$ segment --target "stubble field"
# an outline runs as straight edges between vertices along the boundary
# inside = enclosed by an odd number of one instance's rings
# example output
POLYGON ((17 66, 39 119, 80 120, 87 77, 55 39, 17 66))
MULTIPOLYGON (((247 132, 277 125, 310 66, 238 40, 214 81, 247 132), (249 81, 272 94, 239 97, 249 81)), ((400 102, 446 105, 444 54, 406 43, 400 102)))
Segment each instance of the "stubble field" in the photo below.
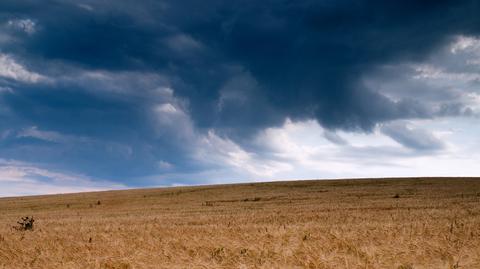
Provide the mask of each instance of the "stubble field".
POLYGON ((480 179, 467 178, 443 179, 395 179, 318 181, 306 181, 150 189, 0 199, 0 268, 403 268, 480 268, 480 179), (22 231, 12 228, 20 218, 34 216, 34 231, 22 231))

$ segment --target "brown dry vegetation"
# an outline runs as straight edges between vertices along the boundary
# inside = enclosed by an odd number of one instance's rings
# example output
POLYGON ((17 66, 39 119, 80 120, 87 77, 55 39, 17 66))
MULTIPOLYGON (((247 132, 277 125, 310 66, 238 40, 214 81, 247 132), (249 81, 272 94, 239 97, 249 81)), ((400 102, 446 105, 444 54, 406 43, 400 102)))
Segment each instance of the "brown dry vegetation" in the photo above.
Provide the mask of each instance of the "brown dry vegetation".
POLYGON ((480 179, 402 179, 393 180, 306 181, 136 190, 0 199, 0 268, 404 268, 480 268, 480 179), (33 214, 36 225, 34 231, 19 231, 12 228, 19 219, 33 214))

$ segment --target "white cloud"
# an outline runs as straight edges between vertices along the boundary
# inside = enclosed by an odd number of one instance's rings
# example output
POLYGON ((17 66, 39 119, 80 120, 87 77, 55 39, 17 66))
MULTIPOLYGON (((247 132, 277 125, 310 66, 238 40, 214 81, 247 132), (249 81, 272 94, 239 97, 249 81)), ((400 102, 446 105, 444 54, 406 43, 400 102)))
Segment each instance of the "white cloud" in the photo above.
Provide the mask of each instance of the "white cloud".
POLYGON ((272 178, 279 173, 283 171, 287 171, 292 169, 290 164, 279 161, 269 159, 265 159, 252 152, 248 152, 230 139, 219 137, 212 129, 204 136, 202 136, 198 142, 198 148, 195 153, 195 158, 204 162, 204 163, 221 164, 226 165, 234 169, 238 173, 246 172, 247 176, 249 173, 249 178, 260 178, 264 180, 272 178))
POLYGON ((164 103, 166 104, 161 104, 156 107, 156 111, 162 113, 174 113, 178 112, 176 108, 171 104, 169 103, 164 103))
POLYGON ((9 20, 7 23, 8 26, 12 28, 17 29, 31 35, 32 33, 33 35, 36 31, 36 23, 30 19, 18 19, 14 20, 9 20))
POLYGON ((76 5, 78 6, 78 7, 85 10, 89 11, 93 11, 95 9, 90 5, 82 3, 80 3, 76 5))
POLYGON ((191 141, 195 140, 195 129, 191 118, 186 110, 182 101, 172 95, 162 92, 159 97, 158 104, 154 105, 152 109, 153 113, 153 121, 158 135, 167 135, 182 142, 180 143, 188 143, 191 141))
POLYGON ((446 119, 441 122, 432 120, 428 120, 392 123, 406 128, 410 131, 406 136, 417 144, 430 146, 438 143, 443 147, 441 151, 433 152, 416 150, 409 142, 399 144, 388 135, 383 134, 380 127, 369 133, 337 132, 347 144, 338 144, 327 139, 321 135, 325 130, 314 120, 296 122, 287 120, 283 126, 265 130, 257 138, 256 144, 266 147, 264 158, 276 160, 291 165, 291 169, 282 171, 275 174, 276 179, 368 177, 405 176, 450 176, 454 175, 471 176, 477 176, 479 171, 474 162, 480 162, 480 151, 476 152, 480 147, 480 139, 473 138, 468 134, 472 131, 469 126, 476 121, 472 118, 461 121, 450 119, 446 119), (455 165, 454 169, 449 169, 449 162, 455 165), (438 164, 442 169, 434 169, 438 164), (453 125, 457 129, 450 129, 453 125))
POLYGON ((67 139, 67 137, 57 132, 40 130, 35 126, 34 126, 27 128, 23 129, 17 133, 17 137, 30 137, 52 142, 65 142, 67 139))
POLYGON ((480 82, 480 74, 475 72, 449 72, 444 70, 440 67, 438 67, 426 64, 420 65, 415 65, 415 71, 418 73, 413 78, 420 79, 434 79, 454 82, 459 83, 480 82))
POLYGON ((47 78, 37 73, 29 71, 23 66, 15 61, 15 59, 9 55, 4 54, 0 54, 0 77, 2 77, 28 83, 35 83, 47 80, 47 78))
POLYGON ((9 160, 0 159, 0 196, 25 195, 45 194, 64 193, 87 191, 94 191, 114 189, 122 189, 126 187, 123 185, 106 181, 95 180, 85 176, 51 171, 28 163, 9 160))
POLYGON ((161 170, 169 170, 173 168, 174 166, 174 165, 166 161, 162 160, 160 160, 159 162, 158 160, 158 165, 161 170))
POLYGON ((457 36, 455 40, 450 46, 450 52, 454 54, 464 51, 469 50, 476 50, 480 51, 480 39, 468 36, 457 36))
POLYGON ((81 142, 79 143, 86 142, 92 142, 92 140, 86 137, 67 135, 54 131, 44 130, 40 129, 36 126, 32 126, 30 127, 24 128, 20 130, 16 133, 16 137, 19 138, 27 137, 28 138, 34 138, 46 141, 58 143, 68 143, 81 142))
POLYGON ((203 45, 198 41, 189 35, 181 33, 169 37, 165 40, 165 44, 171 49, 180 53, 185 53, 190 52, 197 51, 203 48, 203 45))
POLYGON ((117 94, 124 94, 130 97, 140 97, 156 93, 161 94, 159 89, 168 89, 168 79, 161 74, 155 73, 128 71, 113 72, 104 70, 85 70, 72 67, 71 66, 67 73, 64 66, 53 66, 52 69, 54 73, 58 73, 56 80, 60 82, 74 84, 92 92, 111 92, 117 94))

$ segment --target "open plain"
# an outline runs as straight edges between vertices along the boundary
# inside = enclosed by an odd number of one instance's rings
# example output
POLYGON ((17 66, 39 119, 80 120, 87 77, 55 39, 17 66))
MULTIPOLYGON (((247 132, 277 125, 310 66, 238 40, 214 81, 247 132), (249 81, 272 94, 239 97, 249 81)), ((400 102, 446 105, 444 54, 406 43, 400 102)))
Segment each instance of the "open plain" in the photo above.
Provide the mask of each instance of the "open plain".
POLYGON ((0 198, 0 268, 400 268, 480 268, 480 178, 412 178, 399 179, 304 181, 148 189, 8 198, 0 198), (21 218, 32 215, 35 220, 33 230, 24 231, 13 228, 21 218))

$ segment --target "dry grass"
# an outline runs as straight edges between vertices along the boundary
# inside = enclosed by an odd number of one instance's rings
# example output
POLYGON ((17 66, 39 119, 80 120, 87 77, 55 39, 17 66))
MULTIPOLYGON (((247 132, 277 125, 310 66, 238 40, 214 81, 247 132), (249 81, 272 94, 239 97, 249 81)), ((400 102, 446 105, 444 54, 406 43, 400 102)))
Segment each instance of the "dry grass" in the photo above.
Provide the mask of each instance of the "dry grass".
POLYGON ((388 180, 306 181, 138 190, 0 199, 0 268, 404 268, 480 268, 480 179, 403 179, 388 180), (17 231, 11 227, 23 216, 35 216, 35 229, 31 231, 17 231))

